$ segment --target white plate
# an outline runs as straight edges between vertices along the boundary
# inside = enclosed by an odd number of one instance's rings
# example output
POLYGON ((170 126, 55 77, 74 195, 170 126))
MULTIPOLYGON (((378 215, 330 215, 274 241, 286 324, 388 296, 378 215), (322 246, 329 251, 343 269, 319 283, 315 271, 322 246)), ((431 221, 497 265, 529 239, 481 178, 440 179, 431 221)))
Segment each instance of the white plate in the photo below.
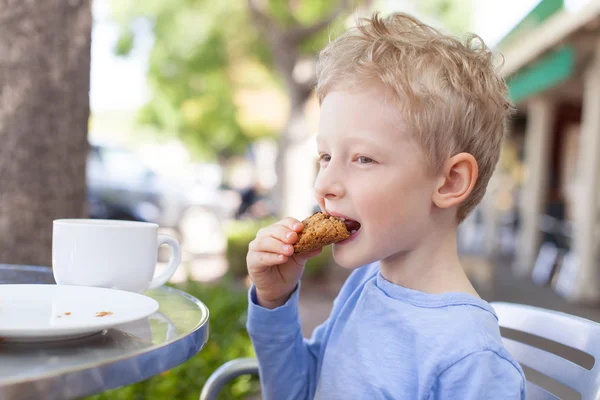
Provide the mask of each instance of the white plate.
POLYGON ((91 335, 120 324, 135 321, 146 317, 158 310, 158 304, 155 300, 141 294, 104 288, 60 285, 19 285, 5 284, 0 286, 0 338, 9 341, 36 341, 59 340, 91 335))

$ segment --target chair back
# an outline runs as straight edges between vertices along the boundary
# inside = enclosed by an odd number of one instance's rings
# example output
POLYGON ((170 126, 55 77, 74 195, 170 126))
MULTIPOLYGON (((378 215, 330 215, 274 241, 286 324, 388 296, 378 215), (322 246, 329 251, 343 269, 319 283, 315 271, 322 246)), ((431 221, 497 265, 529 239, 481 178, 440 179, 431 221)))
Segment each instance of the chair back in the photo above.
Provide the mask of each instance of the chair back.
POLYGON ((582 400, 600 399, 600 324, 583 318, 551 310, 513 303, 496 302, 491 304, 498 316, 504 343, 507 350, 524 368, 527 379, 527 399, 558 399, 562 397, 551 391, 551 387, 567 387, 580 394, 582 400), (543 387, 538 383, 529 379, 536 375, 539 382, 545 383, 555 381, 559 385, 550 383, 543 387))

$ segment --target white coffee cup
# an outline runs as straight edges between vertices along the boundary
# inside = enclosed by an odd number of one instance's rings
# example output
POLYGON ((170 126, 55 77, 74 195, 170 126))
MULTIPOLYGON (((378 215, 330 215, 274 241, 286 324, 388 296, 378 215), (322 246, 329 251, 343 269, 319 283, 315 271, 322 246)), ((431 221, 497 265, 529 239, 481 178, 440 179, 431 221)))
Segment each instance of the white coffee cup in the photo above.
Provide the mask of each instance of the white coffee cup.
POLYGON ((52 261, 54 278, 57 284, 104 287, 140 293, 164 285, 173 275, 180 264, 181 256, 180 245, 176 239, 168 235, 158 234, 158 225, 153 223, 112 220, 80 219, 60 219, 53 222, 53 244, 52 261), (167 268, 159 275, 154 277, 157 261, 158 247, 166 243, 171 248, 171 255, 167 268))

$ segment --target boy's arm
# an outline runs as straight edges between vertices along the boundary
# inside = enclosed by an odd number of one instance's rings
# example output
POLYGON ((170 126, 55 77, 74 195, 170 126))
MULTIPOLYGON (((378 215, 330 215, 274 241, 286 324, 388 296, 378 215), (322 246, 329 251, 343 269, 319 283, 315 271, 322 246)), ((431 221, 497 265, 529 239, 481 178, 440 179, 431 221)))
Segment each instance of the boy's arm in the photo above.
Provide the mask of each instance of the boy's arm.
POLYGON ((501 400, 525 400, 525 379, 520 370, 509 361, 491 350, 487 350, 471 354, 455 363, 440 374, 430 396, 431 400, 454 399, 474 400, 478 399, 501 400))
POLYGON ((326 329, 327 321, 316 329, 310 341, 303 340, 298 312, 298 286, 290 298, 283 306, 273 309, 266 309, 258 305, 254 288, 250 289, 247 329, 252 340, 259 363, 263 399, 308 399, 314 396, 316 385, 316 371, 322 338, 326 329))

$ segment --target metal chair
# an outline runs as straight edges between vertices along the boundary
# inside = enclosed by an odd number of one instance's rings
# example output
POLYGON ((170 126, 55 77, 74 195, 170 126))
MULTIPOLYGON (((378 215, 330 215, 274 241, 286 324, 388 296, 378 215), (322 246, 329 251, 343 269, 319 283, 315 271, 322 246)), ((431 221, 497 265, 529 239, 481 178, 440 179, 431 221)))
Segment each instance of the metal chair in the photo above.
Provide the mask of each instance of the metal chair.
MULTIPOLYGON (((560 344, 545 343, 555 348, 567 346, 593 357, 591 369, 587 369, 567 359, 548 351, 520 341, 503 336, 504 345, 509 352, 523 367, 532 369, 561 384, 578 392, 583 400, 600 399, 600 331, 600 324, 583 318, 555 311, 518 304, 499 302, 491 303, 499 318, 499 323, 501 327, 524 333, 548 340, 560 344)), ((530 381, 528 376, 527 387, 527 399, 560 399, 556 395, 530 381)))
POLYGON ((257 359, 251 358, 239 358, 228 362, 219 367, 209 378, 204 386, 199 399, 202 400, 217 400, 218 394, 227 383, 240 376, 247 375, 258 375, 259 372, 257 359))
MULTIPOLYGON (((587 369, 561 356, 523 342, 504 336, 503 340, 506 348, 521 365, 536 371, 580 393, 582 400, 600 399, 600 362, 596 362, 600 357, 600 324, 583 318, 559 312, 525 305, 501 302, 490 303, 498 315, 500 327, 543 338, 578 350, 594 358, 593 367, 587 369)), ((258 361, 250 358, 232 360, 223 365, 210 376, 200 395, 200 400, 215 400, 223 386, 237 377, 248 374, 258 375, 258 361)), ((555 400, 560 398, 547 390, 530 381, 528 376, 527 387, 527 399, 555 400)))

